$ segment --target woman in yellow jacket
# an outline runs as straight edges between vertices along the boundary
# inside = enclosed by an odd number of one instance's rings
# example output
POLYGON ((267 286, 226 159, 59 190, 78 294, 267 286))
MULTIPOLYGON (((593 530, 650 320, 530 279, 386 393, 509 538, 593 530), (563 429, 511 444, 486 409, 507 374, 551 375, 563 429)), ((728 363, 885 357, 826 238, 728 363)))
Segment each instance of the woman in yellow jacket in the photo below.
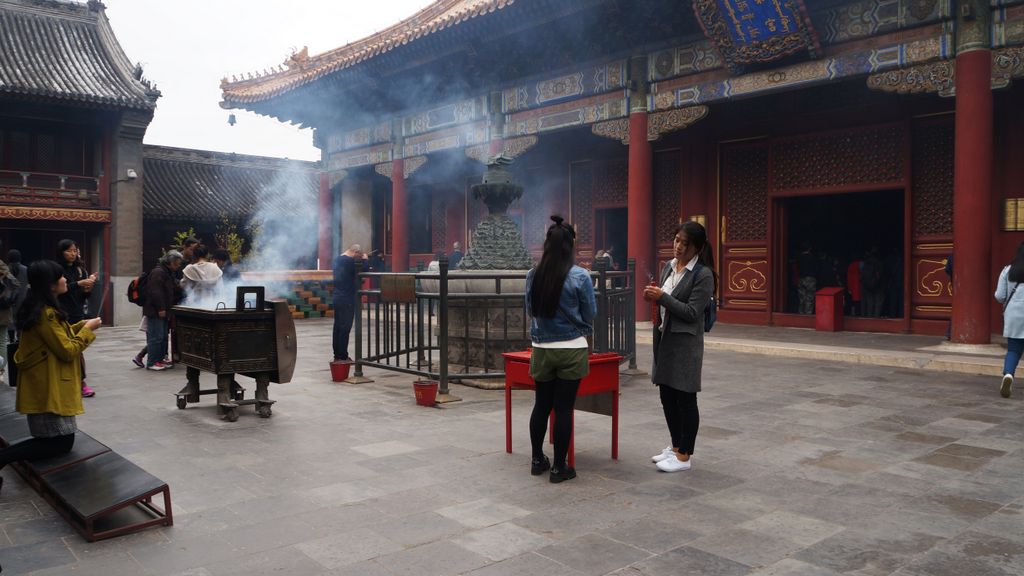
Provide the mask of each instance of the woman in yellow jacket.
POLYGON ((14 358, 18 368, 17 410, 26 415, 31 438, 0 450, 0 468, 16 461, 48 458, 69 452, 73 447, 76 425, 75 416, 83 413, 81 385, 80 354, 95 338, 94 331, 100 327, 101 319, 95 318, 69 324, 56 298, 68 290, 61 265, 53 261, 41 260, 33 263, 28 270, 29 289, 26 299, 19 308, 16 323, 21 333, 21 342, 14 358))

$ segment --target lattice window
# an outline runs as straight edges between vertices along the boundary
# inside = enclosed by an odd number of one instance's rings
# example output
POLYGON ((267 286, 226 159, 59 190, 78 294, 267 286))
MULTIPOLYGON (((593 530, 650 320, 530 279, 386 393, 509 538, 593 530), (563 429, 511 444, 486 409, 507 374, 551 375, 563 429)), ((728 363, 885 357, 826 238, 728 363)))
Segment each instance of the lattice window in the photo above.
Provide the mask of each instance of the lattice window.
POLYGON ((53 134, 39 133, 36 136, 35 163, 35 170, 42 172, 54 173, 58 171, 57 164, 56 142, 53 134))
POLYGON ((653 177, 655 212, 655 243, 664 242, 671 238, 680 216, 680 199, 681 189, 680 152, 675 150, 655 154, 653 166, 653 177))
POLYGON ((767 146, 762 145, 745 145, 723 149, 721 175, 726 208, 726 241, 761 241, 767 238, 767 218, 768 156, 767 146))
POLYGON ((593 231, 592 194, 594 177, 592 162, 572 164, 571 179, 573 222, 577 229, 578 243, 584 246, 591 246, 593 242, 593 231))
POLYGON ((626 205, 628 193, 628 163, 626 159, 613 159, 598 164, 595 168, 595 176, 593 184, 593 204, 600 205, 626 205))
POLYGON ((856 184, 900 182, 904 179, 902 146, 903 130, 900 126, 885 126, 851 132, 834 133, 818 136, 778 141, 773 148, 773 185, 776 190, 796 190, 833 187, 856 184))
POLYGON ((914 225, 914 233, 920 235, 937 235, 952 234, 953 206, 954 127, 952 122, 942 122, 915 127, 913 136, 912 169, 912 198, 914 225))
POLYGON ((442 252, 448 253, 451 247, 447 245, 447 205, 444 192, 436 188, 431 190, 432 213, 431 216, 431 230, 433 253, 442 252))

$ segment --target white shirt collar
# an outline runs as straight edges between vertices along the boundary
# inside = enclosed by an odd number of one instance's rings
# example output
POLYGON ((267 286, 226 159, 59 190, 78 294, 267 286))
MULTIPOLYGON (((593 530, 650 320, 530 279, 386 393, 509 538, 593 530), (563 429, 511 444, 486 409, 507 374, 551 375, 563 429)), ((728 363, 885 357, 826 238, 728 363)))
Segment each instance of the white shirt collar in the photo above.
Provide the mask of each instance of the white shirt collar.
MULTIPOLYGON (((696 265, 698 261, 698 257, 696 254, 689 262, 685 267, 685 270, 692 272, 696 265)), ((670 262, 670 272, 675 274, 675 270, 677 262, 677 258, 673 258, 670 262)))

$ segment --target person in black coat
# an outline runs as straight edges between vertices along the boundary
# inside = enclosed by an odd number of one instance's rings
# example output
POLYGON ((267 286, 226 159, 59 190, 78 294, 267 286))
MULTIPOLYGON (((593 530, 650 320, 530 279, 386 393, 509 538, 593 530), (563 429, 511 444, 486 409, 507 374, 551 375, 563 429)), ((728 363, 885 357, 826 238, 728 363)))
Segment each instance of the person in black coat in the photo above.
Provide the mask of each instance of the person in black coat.
POLYGON ((177 303, 179 289, 175 280, 175 274, 181 268, 183 261, 182 254, 174 249, 164 254, 155 268, 149 274, 146 282, 143 313, 146 318, 147 350, 146 368, 152 370, 163 370, 171 367, 163 361, 168 351, 168 333, 171 309, 177 303))
MULTIPOLYGON (((67 316, 67 321, 72 325, 86 318, 95 316, 93 312, 87 310, 88 299, 95 285, 97 273, 89 274, 81 257, 81 253, 74 240, 64 239, 58 242, 57 253, 57 260, 62 266, 63 274, 67 284, 67 291, 58 297, 58 301, 67 316)), ((94 397, 95 391, 86 383, 86 367, 84 355, 80 359, 83 397, 94 397)))

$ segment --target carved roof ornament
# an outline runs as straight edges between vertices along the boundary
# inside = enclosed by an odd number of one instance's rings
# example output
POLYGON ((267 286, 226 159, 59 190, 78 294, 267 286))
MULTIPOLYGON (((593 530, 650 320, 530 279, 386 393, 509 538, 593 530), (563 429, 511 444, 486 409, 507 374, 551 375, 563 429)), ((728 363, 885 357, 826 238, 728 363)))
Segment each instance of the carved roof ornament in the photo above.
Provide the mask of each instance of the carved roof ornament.
MULTIPOLYGON (((407 178, 424 165, 427 161, 427 156, 416 156, 404 159, 403 166, 403 178, 407 178)), ((374 166, 375 171, 379 174, 389 179, 393 179, 393 161, 389 161, 374 166)))
POLYGON ((596 123, 591 128, 593 134, 604 137, 619 140, 624 144, 628 146, 630 133, 629 120, 625 118, 596 123))
MULTIPOLYGON (((706 117, 709 111, 707 106, 700 105, 648 114, 647 141, 656 141, 663 135, 683 129, 706 117)), ((617 119, 598 123, 592 125, 592 133, 598 136, 619 140, 627 146, 630 140, 630 125, 628 119, 617 119)))
POLYGON ((951 60, 945 60, 870 75, 866 81, 869 88, 880 91, 901 94, 930 93, 937 93, 943 96, 952 96, 954 92, 954 78, 955 62, 951 60))
POLYGON ((289 70, 296 69, 300 70, 306 68, 310 61, 308 50, 308 46, 304 46, 300 51, 292 53, 283 63, 289 70))
POLYGON ((663 135, 686 128, 706 117, 709 111, 708 107, 701 105, 653 113, 648 116, 648 141, 655 141, 663 135))
POLYGON ((379 164, 374 166, 374 170, 379 174, 389 179, 392 179, 393 171, 393 166, 391 161, 379 164))
POLYGON ((1024 46, 1015 46, 998 50, 993 53, 992 74, 992 88, 996 89, 1008 87, 1011 83, 1012 79, 1024 77, 1024 46))
MULTIPOLYGON (((538 137, 534 135, 526 136, 508 139, 504 140, 501 155, 509 159, 513 159, 517 158, 538 143, 538 137)), ((465 151, 466 156, 478 162, 485 164, 489 164, 491 158, 490 149, 490 142, 467 147, 465 151)))
MULTIPOLYGON (((870 75, 867 82, 870 89, 901 94, 924 93, 937 93, 945 98, 955 96, 955 60, 944 60, 870 75)), ((1024 78, 1024 45, 992 50, 992 75, 991 88, 996 89, 1006 88, 1011 84, 1013 79, 1024 78)))

